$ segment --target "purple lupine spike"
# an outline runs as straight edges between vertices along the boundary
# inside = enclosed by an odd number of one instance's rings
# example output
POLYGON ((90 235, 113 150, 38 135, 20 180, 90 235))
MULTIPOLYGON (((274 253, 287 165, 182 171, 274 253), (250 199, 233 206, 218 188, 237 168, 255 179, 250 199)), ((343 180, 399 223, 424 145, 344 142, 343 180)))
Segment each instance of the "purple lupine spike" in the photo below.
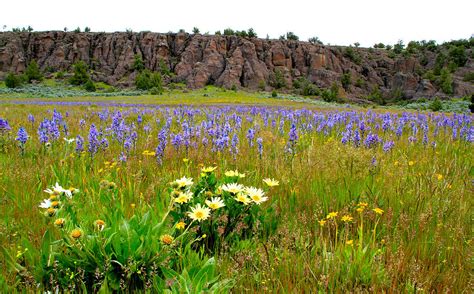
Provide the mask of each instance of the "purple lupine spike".
POLYGON ((263 151, 263 140, 260 136, 258 139, 257 137, 256 143, 257 141, 258 150, 260 158, 262 157, 263 151))
POLYGON ((91 125, 88 137, 89 144, 88 145, 88 150, 91 156, 95 155, 97 152, 100 145, 100 143, 98 137, 99 135, 95 125, 93 124, 91 124, 91 125))
POLYGON ((84 151, 84 138, 82 136, 78 135, 76 138, 76 146, 75 151, 78 153, 80 153, 84 151))

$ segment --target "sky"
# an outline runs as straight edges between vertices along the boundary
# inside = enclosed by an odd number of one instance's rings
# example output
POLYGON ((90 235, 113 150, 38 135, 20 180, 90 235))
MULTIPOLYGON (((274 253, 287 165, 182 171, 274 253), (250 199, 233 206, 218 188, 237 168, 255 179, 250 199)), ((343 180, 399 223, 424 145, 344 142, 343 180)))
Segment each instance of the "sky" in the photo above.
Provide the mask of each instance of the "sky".
POLYGON ((55 0, 18 0, 2 2, 0 16, 0 30, 30 26, 36 31, 58 30, 90 27, 92 31, 109 32, 130 30, 134 31, 175 32, 183 29, 190 33, 194 27, 198 27, 202 33, 208 32, 212 34, 216 31, 231 28, 235 30, 246 30, 252 27, 260 37, 277 38, 289 31, 293 32, 303 41, 315 35, 326 44, 339 45, 348 45, 357 42, 362 46, 369 47, 376 43, 393 44, 400 40, 406 44, 411 40, 435 40, 439 43, 455 39, 468 38, 474 34, 474 1, 462 0, 441 1, 437 0, 400 0, 396 1, 372 0, 355 0, 311 1, 294 0, 288 1, 274 0, 270 1, 248 0, 227 1, 203 0, 132 1, 84 0, 75 1, 55 0))

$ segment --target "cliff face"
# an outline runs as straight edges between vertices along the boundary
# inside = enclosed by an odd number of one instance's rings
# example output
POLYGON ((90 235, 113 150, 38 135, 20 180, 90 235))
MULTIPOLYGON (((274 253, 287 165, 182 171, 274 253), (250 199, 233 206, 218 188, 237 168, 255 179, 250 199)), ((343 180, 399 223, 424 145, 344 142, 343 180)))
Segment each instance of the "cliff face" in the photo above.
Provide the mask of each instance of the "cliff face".
MULTIPOLYGON (((344 48, 310 44, 305 42, 256 39, 248 39, 235 36, 218 36, 190 35, 185 33, 171 34, 147 33, 79 33, 54 31, 50 32, 16 33, 6 32, 0 34, 0 78, 8 72, 23 72, 30 60, 35 59, 43 70, 69 70, 74 62, 82 59, 90 66, 95 80, 118 86, 131 86, 137 73, 133 71, 134 55, 141 55, 146 67, 152 70, 160 70, 160 64, 166 66, 175 74, 171 81, 184 82, 191 88, 197 88, 212 84, 229 88, 233 86, 255 89, 264 83, 271 86, 275 71, 281 73, 289 87, 297 77, 305 77, 322 88, 330 87, 334 81, 340 85, 343 73, 350 73, 352 82, 343 93, 349 97, 366 97, 376 85, 386 94, 398 90, 407 98, 420 97, 445 96, 437 85, 422 77, 423 73, 434 67, 437 54, 429 51, 424 53, 423 66, 417 57, 404 57, 400 55, 393 58, 389 57, 386 50, 357 48, 353 49, 360 59, 356 64, 344 54, 344 48)), ((463 81, 463 76, 474 69, 472 54, 469 48, 467 64, 452 73, 454 97, 472 94, 474 90, 473 83, 463 81)))

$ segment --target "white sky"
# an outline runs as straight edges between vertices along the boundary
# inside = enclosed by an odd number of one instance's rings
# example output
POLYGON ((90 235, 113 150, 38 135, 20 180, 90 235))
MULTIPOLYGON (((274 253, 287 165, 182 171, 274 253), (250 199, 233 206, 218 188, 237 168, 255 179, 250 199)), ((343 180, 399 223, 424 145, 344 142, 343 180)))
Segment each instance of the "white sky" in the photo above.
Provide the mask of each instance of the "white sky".
POLYGON ((113 1, 105 0, 12 0, 1 3, 0 18, 0 31, 5 24, 8 30, 14 27, 32 26, 36 31, 51 30, 61 30, 65 27, 72 30, 79 26, 83 29, 87 25, 94 31, 124 31, 128 28, 137 31, 147 30, 157 32, 177 31, 182 28, 190 33, 195 25, 203 33, 208 31, 211 33, 228 27, 239 30, 254 28, 259 37, 277 38, 288 31, 293 31, 302 41, 316 35, 326 44, 346 45, 358 42, 365 46, 371 46, 376 42, 394 44, 400 39, 407 43, 411 40, 433 39, 440 42, 469 37, 474 33, 474 0, 397 0, 392 1, 376 0, 348 0, 304 1, 300 0, 280 1, 238 0, 234 1, 216 0, 181 0, 151 1, 139 0, 131 1, 117 0, 113 1))

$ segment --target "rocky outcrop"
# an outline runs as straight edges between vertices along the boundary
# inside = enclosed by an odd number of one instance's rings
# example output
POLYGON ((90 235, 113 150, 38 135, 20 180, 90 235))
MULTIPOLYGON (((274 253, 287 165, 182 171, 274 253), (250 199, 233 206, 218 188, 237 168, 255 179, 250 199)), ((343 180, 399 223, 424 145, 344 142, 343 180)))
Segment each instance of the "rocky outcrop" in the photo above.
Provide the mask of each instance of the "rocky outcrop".
MULTIPOLYGON (((349 97, 365 97, 376 87, 389 94, 396 90, 407 98, 443 95, 437 85, 422 77, 423 73, 434 67, 436 55, 424 56, 429 59, 421 65, 418 59, 411 56, 390 58, 385 50, 375 49, 352 48, 360 58, 355 62, 344 54, 344 47, 314 45, 307 42, 272 40, 231 36, 222 36, 192 35, 184 33, 172 34, 163 34, 147 32, 135 33, 124 32, 116 33, 81 33, 53 31, 49 32, 15 33, 9 32, 0 33, 0 79, 8 72, 22 73, 30 61, 35 59, 43 70, 48 71, 70 70, 73 63, 81 59, 91 67, 93 79, 117 86, 132 86, 136 74, 133 70, 134 55, 140 55, 148 69, 158 72, 164 64, 173 74, 169 82, 185 82, 189 88, 198 88, 211 84, 230 88, 234 86, 254 89, 264 86, 270 88, 277 72, 284 78, 289 88, 298 77, 304 77, 322 88, 327 88, 337 82, 342 88, 341 79, 344 73, 350 73, 352 83, 343 92, 349 97)), ((453 73, 453 88, 455 96, 471 95, 474 91, 473 83, 463 81, 463 75, 473 71, 474 63, 471 57, 472 53, 468 52, 468 61, 465 66, 453 73)))

